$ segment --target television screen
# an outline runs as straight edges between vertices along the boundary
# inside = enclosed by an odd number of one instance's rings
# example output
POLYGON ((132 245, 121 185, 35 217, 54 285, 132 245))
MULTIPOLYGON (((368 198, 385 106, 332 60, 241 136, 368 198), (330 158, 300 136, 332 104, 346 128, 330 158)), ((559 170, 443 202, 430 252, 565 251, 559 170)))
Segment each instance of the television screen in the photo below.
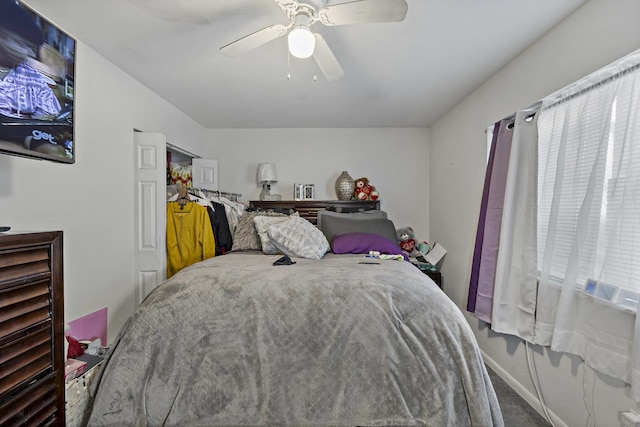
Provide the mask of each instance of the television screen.
POLYGON ((75 147, 73 138, 75 55, 76 41, 25 5, 14 0, 0 0, 0 152, 9 154, 67 163, 75 163, 75 147))

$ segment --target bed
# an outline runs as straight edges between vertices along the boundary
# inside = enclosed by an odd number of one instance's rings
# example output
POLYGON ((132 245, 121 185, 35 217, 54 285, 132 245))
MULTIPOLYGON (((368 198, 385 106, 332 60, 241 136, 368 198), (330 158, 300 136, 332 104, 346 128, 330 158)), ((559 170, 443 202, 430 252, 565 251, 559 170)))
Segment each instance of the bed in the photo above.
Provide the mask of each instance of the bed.
POLYGON ((89 425, 246 426, 268 425, 343 426, 503 426, 499 405, 471 329, 459 309, 428 276, 405 260, 367 258, 359 253, 333 253, 330 249, 317 259, 292 255, 292 264, 274 265, 283 255, 243 249, 200 262, 183 269, 151 293, 128 320, 113 344, 92 390, 93 402, 86 415, 89 425))

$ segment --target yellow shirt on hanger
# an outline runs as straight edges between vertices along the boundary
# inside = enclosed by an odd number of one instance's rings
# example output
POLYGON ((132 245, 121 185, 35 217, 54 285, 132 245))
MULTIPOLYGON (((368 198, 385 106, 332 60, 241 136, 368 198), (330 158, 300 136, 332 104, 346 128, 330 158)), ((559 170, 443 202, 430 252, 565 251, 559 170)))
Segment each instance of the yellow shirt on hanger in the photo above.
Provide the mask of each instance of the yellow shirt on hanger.
POLYGON ((184 267, 215 256, 215 241, 209 215, 206 208, 194 202, 187 203, 182 206, 177 202, 168 202, 167 207, 167 227, 166 231, 167 249, 167 278, 171 277, 184 267))

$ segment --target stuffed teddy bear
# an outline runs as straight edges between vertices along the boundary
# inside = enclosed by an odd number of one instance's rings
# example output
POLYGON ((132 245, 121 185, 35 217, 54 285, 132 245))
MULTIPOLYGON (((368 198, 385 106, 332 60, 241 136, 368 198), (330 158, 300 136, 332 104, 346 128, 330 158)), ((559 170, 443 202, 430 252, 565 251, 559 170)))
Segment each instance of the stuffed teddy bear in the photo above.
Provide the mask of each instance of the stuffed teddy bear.
POLYGON ((396 230, 397 240, 398 238, 398 244, 403 251, 407 256, 414 257, 422 255, 417 248, 417 243, 415 239, 415 234, 414 230, 410 227, 403 227, 396 230))
POLYGON ((369 199, 373 201, 377 200, 379 198, 379 194, 376 190, 375 186, 372 185, 371 187, 371 191, 369 195, 369 199))
POLYGON ((371 189, 368 178, 363 177, 355 180, 355 196, 357 200, 363 201, 368 200, 371 189))
POLYGON ((361 201, 376 200, 379 198, 379 194, 376 190, 375 186, 371 185, 368 178, 364 177, 355 180, 355 198, 361 201))

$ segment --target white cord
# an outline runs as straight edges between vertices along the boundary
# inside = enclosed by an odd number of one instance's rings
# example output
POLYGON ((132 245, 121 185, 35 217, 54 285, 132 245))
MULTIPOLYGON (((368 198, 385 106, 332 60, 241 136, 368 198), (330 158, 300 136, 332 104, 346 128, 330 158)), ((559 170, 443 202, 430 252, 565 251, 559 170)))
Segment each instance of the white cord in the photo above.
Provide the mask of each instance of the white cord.
POLYGON ((583 389, 583 401, 585 405, 587 412, 587 419, 586 426, 589 427, 591 419, 593 413, 593 426, 595 427, 596 423, 595 411, 594 406, 593 398, 594 394, 593 392, 595 387, 595 376, 593 381, 591 393, 592 401, 590 406, 587 398, 586 375, 586 373, 588 366, 585 362, 584 364, 583 373, 583 381, 582 385, 583 389))
POLYGON ((525 340, 525 350, 527 358, 527 364, 530 376, 537 394, 539 402, 548 421, 552 427, 555 427, 546 405, 543 398, 538 381, 537 374, 537 370, 535 366, 535 360, 531 359, 529 343, 525 340), (531 368, 533 364, 533 369, 531 368))

